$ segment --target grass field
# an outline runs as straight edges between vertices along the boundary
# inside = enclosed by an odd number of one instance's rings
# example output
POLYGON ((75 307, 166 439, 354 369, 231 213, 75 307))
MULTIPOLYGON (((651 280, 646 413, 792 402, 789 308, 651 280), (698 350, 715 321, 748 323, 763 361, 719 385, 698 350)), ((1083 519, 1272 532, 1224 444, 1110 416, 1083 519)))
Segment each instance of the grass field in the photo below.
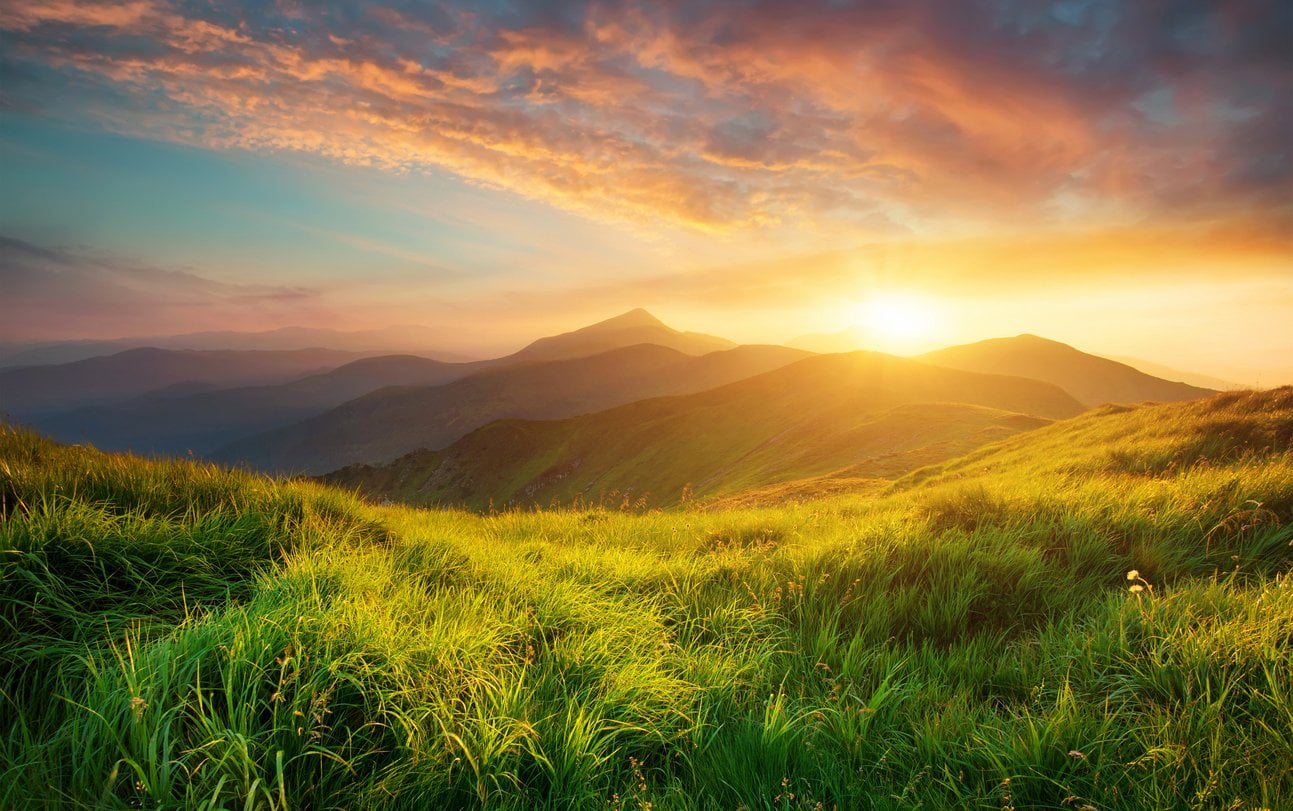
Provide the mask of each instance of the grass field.
POLYGON ((1293 388, 1171 405, 1104 409, 1024 433, 870 492, 763 509, 628 513, 600 510, 490 514, 371 507, 343 492, 305 483, 285 483, 200 465, 107 455, 6 429, 0 448, 0 808, 898 809, 1278 809, 1293 806, 1293 388))

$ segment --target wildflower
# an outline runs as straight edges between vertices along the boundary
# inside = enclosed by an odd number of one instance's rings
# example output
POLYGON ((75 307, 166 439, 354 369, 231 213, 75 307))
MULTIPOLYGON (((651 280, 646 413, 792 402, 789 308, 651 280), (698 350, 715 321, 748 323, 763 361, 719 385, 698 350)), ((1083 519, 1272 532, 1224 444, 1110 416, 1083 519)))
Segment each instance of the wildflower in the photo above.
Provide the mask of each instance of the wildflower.
POLYGON ((1134 584, 1128 588, 1131 593, 1138 593, 1144 590, 1143 586, 1139 584, 1134 584))
POLYGON ((1140 578, 1140 574, 1138 570, 1133 569, 1133 570, 1128 571, 1126 577, 1128 581, 1132 581, 1136 580, 1140 578))

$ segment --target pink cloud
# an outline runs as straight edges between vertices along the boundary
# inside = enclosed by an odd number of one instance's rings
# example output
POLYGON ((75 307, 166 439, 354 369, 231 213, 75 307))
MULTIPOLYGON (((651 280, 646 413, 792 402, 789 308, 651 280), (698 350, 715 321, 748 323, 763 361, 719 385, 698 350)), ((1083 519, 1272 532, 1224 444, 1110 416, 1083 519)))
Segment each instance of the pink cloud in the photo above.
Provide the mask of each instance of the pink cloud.
MULTIPOLYGON (((842 10, 769 1, 739 13, 651 4, 592 4, 574 22, 538 16, 520 25, 467 10, 428 7, 424 15, 377 6, 344 23, 299 7, 285 21, 254 7, 217 19, 165 2, 96 3, 59 0, 43 3, 0 2, 0 30, 8 31, 18 57, 97 81, 134 112, 110 118, 136 134, 193 142, 215 148, 301 151, 394 171, 438 169, 595 217, 645 226, 662 222, 719 233, 771 226, 811 228, 825 219, 851 219, 866 230, 930 229, 1021 220, 1043 223, 1059 197, 1070 200, 1065 217, 1128 209, 1147 217, 1179 214, 1184 198, 1203 211, 1224 208, 1255 217, 1267 200, 1236 181, 1246 156, 1232 153, 1236 125, 1216 110, 1232 76, 1267 77, 1270 67, 1241 61, 1202 77, 1177 55, 1151 54, 1118 77, 1097 81, 1051 57, 1110 45, 1067 41, 1075 35, 1058 24, 1010 37, 958 4, 937 2, 842 10), (1180 126, 1155 128, 1131 103, 1155 82, 1176 88, 1180 126)), ((1231 8, 1221 18, 1233 36, 1246 35, 1261 19, 1231 8)), ((1146 21, 1130 15, 1131 37, 1146 21)))

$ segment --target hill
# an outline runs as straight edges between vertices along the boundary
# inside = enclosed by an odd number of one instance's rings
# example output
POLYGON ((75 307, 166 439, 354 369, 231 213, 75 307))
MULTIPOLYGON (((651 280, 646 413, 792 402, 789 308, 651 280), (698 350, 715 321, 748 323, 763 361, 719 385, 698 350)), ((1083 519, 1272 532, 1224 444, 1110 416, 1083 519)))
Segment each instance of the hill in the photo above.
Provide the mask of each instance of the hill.
POLYGON ((681 498, 713 496, 788 480, 837 472, 850 476, 893 477, 926 463, 942 460, 988 441, 1082 411, 1080 404, 1056 387, 1036 381, 963 372, 875 353, 815 356, 750 379, 689 396, 649 400, 582 417, 552 422, 502 421, 477 430, 442 451, 415 453, 381 467, 354 466, 323 477, 330 483, 357 488, 373 496, 422 503, 485 505, 569 503, 579 497, 597 500, 612 493, 633 503, 670 504, 681 498))
POLYGON ((1287 668, 1293 657, 1293 452, 1293 388, 1166 405, 1103 409, 1016 436, 930 474, 913 473, 886 492, 763 510, 631 514, 596 509, 483 516, 367 506, 337 490, 220 470, 207 465, 113 456, 0 428, 0 729, 0 808, 94 807, 623 809, 1038 808, 1286 808, 1293 804, 1287 668))
POLYGON ((786 345, 817 353, 830 354, 850 352, 866 349, 870 340, 865 330, 855 327, 838 332, 830 333, 816 333, 803 335, 790 340, 786 345))
POLYGON ((805 357, 803 352, 782 347, 746 346, 696 357, 660 346, 648 344, 617 349, 592 356, 560 361, 525 363, 488 370, 443 386, 384 389, 351 401, 328 412, 293 425, 234 443, 213 456, 220 461, 276 471, 319 473, 353 462, 386 460, 420 447, 442 447, 489 421, 510 417, 553 418, 584 413, 652 396, 697 391, 767 371, 805 357))
MULTIPOLYGON (((1293 386, 1264 392, 1236 391, 1169 406, 1153 404, 1110 405, 1088 412, 1078 419, 1057 422, 1024 436, 1017 436, 954 459, 913 472, 894 483, 893 492, 973 478, 987 486, 1028 476, 1046 480, 1068 475, 1080 478, 1132 477, 1137 481, 1162 479, 1245 463, 1249 458, 1288 457, 1293 454, 1293 386)), ((1281 494, 1278 502, 1249 504, 1254 512, 1293 506, 1293 491, 1281 494)))
MULTIPOLYGON (((122 390, 112 398, 77 396, 92 391, 74 382, 60 389, 47 389, 35 407, 11 410, 37 429, 63 441, 92 443, 104 449, 167 454, 210 454, 241 440, 306 420, 346 402, 388 386, 427 386, 444 384, 486 370, 561 358, 572 358, 651 341, 691 354, 708 346, 730 346, 730 342, 673 330, 643 311, 634 312, 563 335, 542 339, 514 355, 480 361, 451 363, 413 355, 381 355, 346 364, 322 373, 284 382, 270 379, 198 378, 155 388, 150 383, 163 378, 168 360, 182 362, 191 355, 151 349, 122 354, 135 359, 136 370, 117 365, 106 377, 122 390)), ((316 332, 291 328, 270 334, 219 333, 178 336, 176 340, 212 341, 223 335, 239 341, 300 339, 316 332)), ((394 339, 401 329, 370 333, 320 333, 319 337, 354 340, 364 337, 394 339)), ((53 374, 45 367, 0 373, 0 384, 6 374, 29 381, 53 374)), ((113 365, 104 359, 81 362, 89 370, 113 365)))
POLYGON ((345 331, 322 328, 292 326, 266 331, 220 331, 100 340, 80 340, 0 343, 0 368, 59 364, 119 353, 130 349, 153 348, 172 350, 199 350, 284 351, 321 348, 350 352, 356 355, 403 353, 427 353, 444 360, 460 360, 439 351, 430 352, 438 336, 425 328, 413 326, 393 326, 375 330, 345 331))
POLYGON ((1195 372, 1183 370, 1135 357, 1110 355, 1105 357, 1130 366, 1140 371, 1168 381, 1177 381, 1196 387, 1218 391, 1230 391, 1248 388, 1244 384, 1195 372))
POLYGON ((58 440, 90 443, 107 450, 129 450, 139 453, 184 454, 190 451, 203 456, 239 439, 296 423, 380 388, 391 386, 421 386, 448 383, 489 367, 487 362, 449 363, 416 356, 386 355, 355 361, 323 373, 275 385, 238 387, 209 391, 188 392, 168 390, 131 401, 30 417, 28 423, 58 440))
POLYGON ((565 359, 592 355, 619 348, 641 344, 651 344, 668 348, 690 355, 700 355, 733 348, 737 345, 727 339, 691 332, 681 332, 665 325, 644 309, 638 308, 623 314, 574 331, 538 339, 507 358, 509 362, 565 359))
POLYGON ((1082 352, 1068 345, 1025 333, 1015 337, 994 339, 938 350, 919 356, 922 360, 945 367, 985 373, 1021 376, 1052 383, 1063 388, 1089 408, 1104 403, 1169 402, 1200 398, 1216 393, 1212 390, 1157 378, 1122 363, 1082 352))
POLYGON ((0 370, 0 410, 20 417, 49 411, 129 399, 152 391, 180 385, 221 387, 280 382, 338 366, 362 357, 361 353, 327 349, 308 349, 276 351, 213 350, 209 351, 138 348, 111 355, 61 364, 0 370))

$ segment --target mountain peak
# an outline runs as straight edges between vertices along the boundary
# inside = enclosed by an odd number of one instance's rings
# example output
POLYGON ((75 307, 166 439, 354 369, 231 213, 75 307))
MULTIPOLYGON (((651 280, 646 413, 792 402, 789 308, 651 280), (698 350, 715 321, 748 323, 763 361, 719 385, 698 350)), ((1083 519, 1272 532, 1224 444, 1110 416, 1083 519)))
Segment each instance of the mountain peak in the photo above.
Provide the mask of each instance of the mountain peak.
POLYGON ((1023 333, 1014 337, 1013 341, 1020 343, 1025 343, 1037 345, 1056 346, 1063 346, 1068 348, 1072 348, 1068 344, 1031 333, 1023 333))
POLYGON ((562 334, 541 338, 509 357, 509 361, 530 360, 549 360, 590 356, 612 349, 644 343, 654 344, 677 350, 690 355, 699 355, 718 350, 731 348, 736 345, 722 338, 676 330, 664 324, 645 309, 637 308, 612 318, 562 334))
POLYGON ((622 314, 591 325, 589 328, 616 328, 655 327, 668 328, 663 322, 643 308, 635 308, 622 314))

